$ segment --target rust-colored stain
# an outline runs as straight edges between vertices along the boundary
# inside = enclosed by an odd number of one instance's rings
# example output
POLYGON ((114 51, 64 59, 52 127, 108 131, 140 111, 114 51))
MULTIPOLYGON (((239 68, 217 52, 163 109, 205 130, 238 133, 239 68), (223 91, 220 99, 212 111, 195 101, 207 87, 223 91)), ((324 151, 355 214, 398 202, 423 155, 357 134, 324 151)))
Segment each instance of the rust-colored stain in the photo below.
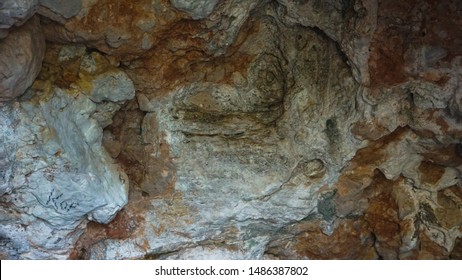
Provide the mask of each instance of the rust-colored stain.
POLYGON ((438 207, 435 211, 436 218, 437 218, 439 223, 446 229, 450 230, 461 225, 462 225, 462 188, 458 186, 453 186, 438 192, 437 197, 438 207))
MULTIPOLYGON (((370 48, 371 52, 369 62, 372 87, 387 86, 393 86, 407 81, 412 78, 410 73, 406 72, 405 54, 409 47, 426 45, 443 47, 449 52, 443 61, 449 61, 462 53, 462 26, 460 22, 460 12, 462 5, 461 1, 413 0, 408 1, 391 0, 379 2, 377 29, 372 39, 370 48)), ((422 73, 423 79, 441 85, 447 83, 447 77, 428 73, 422 73)))
POLYGON ((409 127, 400 127, 391 133, 377 140, 372 142, 366 147, 357 151, 356 154, 342 173, 336 185, 337 185, 338 195, 344 198, 357 194, 361 190, 369 185, 374 174, 375 169, 386 159, 387 154, 383 151, 389 144, 400 141, 411 131, 409 127))
POLYGON ((444 248, 439 245, 430 239, 424 231, 420 231, 418 235, 419 237, 419 246, 404 256, 403 259, 408 259, 412 260, 416 259, 423 260, 430 260, 449 259, 449 252, 444 248))
POLYGON ((445 172, 445 167, 440 165, 435 164, 427 161, 422 161, 419 167, 421 182, 421 183, 426 184, 435 185, 441 178, 445 172))
POLYGON ((120 211, 119 211, 113 221, 106 225, 93 222, 89 222, 84 233, 80 237, 69 257, 69 259, 77 260, 78 259, 90 259, 90 249, 94 244, 107 239, 124 239, 128 238, 137 231, 137 230, 144 222, 141 216, 134 214, 132 210, 125 209, 120 211))
POLYGON ((367 230, 367 224, 363 221, 356 221, 348 219, 349 220, 343 220, 337 229, 329 236, 323 233, 319 228, 319 226, 314 229, 300 233, 291 244, 285 246, 293 246, 298 256, 302 258, 317 259, 372 259, 377 258, 372 247, 373 241, 367 230))
POLYGON ((150 99, 160 99, 169 95, 176 88, 196 82, 207 82, 221 84, 231 84, 233 75, 240 73, 242 77, 246 77, 251 62, 255 59, 255 55, 241 51, 240 47, 248 37, 257 32, 259 28, 258 24, 252 21, 247 22, 240 31, 235 42, 228 48, 225 54, 215 57, 208 51, 208 45, 213 35, 205 27, 200 21, 184 19, 172 24, 172 29, 167 29, 157 35, 157 42, 154 47, 133 63, 136 67, 131 67, 125 70, 134 82, 138 93, 142 93, 150 99), (190 36, 198 33, 202 36, 190 36))
POLYGON ((386 179, 382 173, 377 173, 372 183, 365 192, 365 194, 370 193, 369 202, 369 206, 364 215, 364 219, 368 224, 370 229, 376 238, 376 248, 380 255, 384 255, 388 258, 397 258, 399 254, 399 249, 401 246, 400 232, 401 234, 400 223, 398 216, 398 207, 392 195, 393 184, 396 182, 386 179))
POLYGON ((462 158, 457 144, 450 144, 442 147, 437 147, 425 153, 421 154, 426 161, 432 162, 436 164, 441 166, 445 166, 456 167, 462 165, 462 158))
POLYGON ((368 206, 362 216, 354 219, 338 219, 339 224, 332 234, 328 235, 322 232, 320 228, 320 221, 316 220, 308 222, 303 221, 296 225, 292 230, 300 230, 295 239, 268 249, 268 253, 284 258, 295 249, 297 258, 322 259, 375 259, 379 258, 394 259, 399 257, 399 250, 401 246, 401 235, 407 230, 406 225, 401 222, 398 217, 398 207, 392 195, 393 186, 401 181, 402 179, 395 181, 387 180, 380 172, 376 172, 371 182, 359 196, 368 200, 368 206))

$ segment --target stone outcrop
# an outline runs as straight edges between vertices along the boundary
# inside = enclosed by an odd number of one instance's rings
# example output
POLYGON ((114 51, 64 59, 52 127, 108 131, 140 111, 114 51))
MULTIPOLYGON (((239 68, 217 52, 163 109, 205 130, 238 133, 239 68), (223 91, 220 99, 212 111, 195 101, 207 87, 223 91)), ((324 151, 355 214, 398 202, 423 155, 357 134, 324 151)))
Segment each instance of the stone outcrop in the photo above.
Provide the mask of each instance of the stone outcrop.
POLYGON ((20 26, 31 17, 33 16, 37 9, 38 4, 38 0, 4 0, 0 5, 0 40, 4 38, 8 35, 8 29, 14 26, 20 26))
POLYGON ((12 99, 23 94, 28 87, 30 87, 40 71, 42 65, 42 61, 45 51, 45 39, 40 27, 38 18, 32 18, 29 22, 18 28, 13 28, 7 38, 0 41, 0 102, 12 99))
POLYGON ((115 111, 120 109, 119 103, 134 97, 134 87, 128 77, 121 71, 113 67, 100 55, 92 53, 85 53, 85 48, 67 47, 51 48, 46 56, 55 58, 61 65, 55 65, 46 62, 39 77, 20 102, 11 102, 1 107, 0 128, 2 138, 0 150, 1 160, 0 186, 2 210, 0 228, 3 248, 2 253, 9 258, 65 258, 70 254, 71 246, 80 235, 88 220, 107 224, 127 202, 128 186, 128 179, 125 174, 113 161, 102 147, 103 128, 109 124, 115 111), (63 83, 60 87, 53 81, 63 79, 55 74, 58 67, 64 67, 69 71, 76 70, 75 82, 68 88, 63 83), (109 92, 114 92, 116 96, 108 96, 109 92))
MULTIPOLYGON (((462 10, 459 1, 394 1, 358 0, 300 1, 232 0, 210 1, 145 0, 137 1, 90 0, 61 2, 42 0, 35 4, 37 15, 19 27, 12 27, 0 47, 30 25, 38 28, 33 40, 40 40, 41 29, 48 42, 45 55, 34 52, 30 59, 44 63, 39 74, 19 76, 0 93, 4 102, 0 108, 0 242, 2 258, 153 259, 459 259, 462 254, 461 125, 461 29, 462 10)), ((0 61, 11 61, 10 57, 1 52, 0 61)))

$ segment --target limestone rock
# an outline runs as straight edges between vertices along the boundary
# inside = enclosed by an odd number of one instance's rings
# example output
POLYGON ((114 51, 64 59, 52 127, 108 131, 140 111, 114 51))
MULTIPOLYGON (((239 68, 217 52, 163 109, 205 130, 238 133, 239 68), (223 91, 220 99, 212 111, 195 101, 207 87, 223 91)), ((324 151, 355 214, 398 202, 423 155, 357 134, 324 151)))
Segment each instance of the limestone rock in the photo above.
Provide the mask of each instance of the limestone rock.
POLYGON ((110 63, 103 57, 95 52, 84 57, 81 62, 78 84, 81 88, 89 97, 93 102, 100 103, 104 101, 107 101, 115 103, 132 99, 135 95, 135 89, 132 82, 126 74, 118 69, 110 66, 110 63))
POLYGON ((8 30, 2 29, 0 29, 0 40, 6 38, 8 34, 8 30))
MULTIPOLYGON (((111 0, 99 0, 97 1, 72 1, 69 7, 71 12, 64 15, 59 15, 61 5, 54 5, 56 11, 50 15, 43 12, 41 13, 53 19, 53 21, 44 21, 43 25, 47 39, 51 41, 60 42, 72 42, 85 43, 106 53, 123 54, 128 53, 138 55, 143 53, 163 40, 161 33, 167 31, 169 25, 173 25, 188 15, 179 15, 180 12, 170 5, 169 1, 153 1, 145 0, 134 2, 129 0, 117 1, 117 3, 111 0), (65 18, 65 15, 72 15, 77 11, 80 2, 82 7, 78 14, 69 18, 65 18), (105 24, 101 24, 104 20, 105 24)), ((51 4, 57 1, 50 1, 51 4)))
POLYGON ((19 26, 26 22, 29 18, 33 16, 36 11, 39 0, 3 0, 0 4, 0 40, 6 37, 8 33, 8 29, 13 26, 19 26))
POLYGON ((39 0, 40 5, 61 16, 67 19, 77 15, 80 11, 82 8, 82 0, 68 0, 64 1, 60 0, 39 0))
MULTIPOLYGON (((223 74, 217 74, 215 63, 203 62, 201 72, 206 73, 205 80, 194 81, 195 72, 184 67, 182 78, 195 82, 173 88, 166 97, 153 103, 148 100, 157 98, 154 94, 139 99, 150 112, 144 116, 140 131, 128 127, 136 126, 140 118, 133 110, 133 120, 125 114, 125 125, 118 122, 108 128, 123 145, 120 155, 133 182, 137 183, 150 199, 154 211, 147 211, 140 233, 122 240, 104 240, 98 243, 92 256, 119 257, 140 257, 146 254, 159 254, 167 256, 169 252, 182 249, 182 244, 196 243, 199 247, 210 241, 212 248, 223 239, 241 253, 239 258, 262 258, 271 232, 282 226, 292 223, 316 212, 317 206, 316 192, 340 169, 359 143, 353 139, 346 126, 339 126, 340 119, 345 123, 352 122, 357 117, 350 102, 358 86, 331 40, 308 29, 285 26, 270 18, 276 14, 269 8, 270 16, 261 13, 251 23, 258 32, 252 34, 239 47, 234 59, 249 58, 244 69, 233 70, 233 63, 217 66, 226 69, 223 74), (234 84, 232 80, 225 80, 226 76, 238 71, 245 74, 247 82, 234 84), (312 114, 323 104, 328 104, 324 115, 312 114), (137 176, 139 167, 144 167, 141 179, 137 176), (330 80, 328 84, 318 83, 323 79, 330 80), (172 197, 168 205, 164 197, 172 197), (140 243, 146 246, 137 247, 140 243)), ((231 256, 226 248, 218 248, 217 254, 231 256)), ((186 251, 175 257, 189 256, 186 251)), ((160 79, 159 75, 152 75, 151 80, 160 79)), ((127 211, 138 207, 129 205, 127 211)))
MULTIPOLYGON (((124 172, 115 165, 102 147, 103 130, 94 112, 105 110, 78 89, 70 89, 64 90, 55 86, 48 88, 39 80, 20 102, 9 103, 1 108, 0 127, 3 139, 0 152, 2 169, 0 185, 2 196, 1 204, 3 211, 0 226, 2 240, 10 240, 4 252, 9 258, 66 258, 70 252, 70 245, 76 242, 88 220, 107 224, 127 202, 128 188, 128 181, 124 172), (27 231, 22 227, 27 225, 27 231)), ((132 93, 126 92, 123 99, 131 98, 132 93)))
MULTIPOLYGON (((441 85, 414 80, 395 87, 369 88, 369 45, 376 26, 366 28, 376 17, 377 2, 359 1, 343 7, 336 1, 314 7, 315 2, 304 3, 280 1, 283 5, 270 4, 253 12, 236 35, 223 36, 225 43, 235 37, 236 43, 226 47, 190 43, 213 53, 213 57, 189 51, 188 44, 173 38, 166 42, 169 51, 161 50, 157 57, 136 60, 128 71, 138 91, 137 103, 126 107, 128 112, 117 114, 114 124, 108 127, 113 142, 122 143, 119 157, 132 181, 141 191, 125 209, 131 216, 144 215, 137 232, 126 238, 99 239, 81 246, 88 252, 87 258, 193 258, 193 253, 208 258, 308 258, 387 259, 427 257, 447 258, 458 237, 459 213, 456 208, 458 196, 446 189, 459 184, 460 156, 450 148, 457 143, 459 127, 454 117, 443 112, 457 92, 454 82, 441 85), (358 25, 353 33, 344 33, 355 20, 358 25), (152 210, 140 210, 145 202, 152 210), (322 15, 334 13, 333 21, 322 15), (319 16, 305 16, 310 11, 319 16), (419 244, 426 244, 420 252, 419 244)), ((418 71, 445 71, 455 82, 458 71, 458 63, 440 64, 445 52, 436 48, 409 59, 418 71)), ((222 7, 233 3, 224 0, 205 21, 220 30, 220 25, 214 25, 222 7)))
POLYGON ((212 1, 204 0, 195 1, 189 0, 171 0, 172 5, 176 8, 180 10, 184 11, 190 14, 193 19, 202 19, 208 16, 213 10, 215 6, 219 1, 220 0, 210 0, 212 1))
POLYGON ((45 50, 45 41, 40 26, 39 19, 35 17, 22 26, 11 30, 8 37, 0 42, 0 102, 10 100, 23 94, 31 85, 40 71, 45 50))
POLYGON ((277 0, 284 7, 278 12, 284 15, 284 20, 292 24, 299 24, 306 26, 317 28, 339 44, 349 60, 354 75, 357 81, 363 84, 369 84, 369 67, 368 63, 369 55, 369 48, 371 40, 377 25, 377 14, 378 0, 368 0, 346 1, 340 0, 318 1, 299 1, 277 0))
MULTIPOLYGON (((27 94, 0 107, 0 253, 3 258, 144 259, 454 259, 461 258, 462 214, 462 126, 461 1, 403 0, 301 1, 232 0, 210 1, 139 0, 81 0, 59 5, 60 1, 42 1, 39 11, 48 46, 40 74, 27 94)), ((14 26, 5 41, 15 34, 14 26)))

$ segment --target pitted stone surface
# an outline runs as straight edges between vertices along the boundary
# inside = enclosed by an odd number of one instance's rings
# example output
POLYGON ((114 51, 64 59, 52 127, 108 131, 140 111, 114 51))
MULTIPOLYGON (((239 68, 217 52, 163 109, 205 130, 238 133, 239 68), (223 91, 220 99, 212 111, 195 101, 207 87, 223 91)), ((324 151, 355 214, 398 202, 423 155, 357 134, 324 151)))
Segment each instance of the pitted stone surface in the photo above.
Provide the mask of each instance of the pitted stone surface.
MULTIPOLYGON (((18 92, 5 94, 0 109, 0 257, 15 259, 135 259, 458 259, 462 254, 462 147, 461 41, 461 1, 420 0, 400 1, 354 0, 302 1, 230 0, 212 1, 140 0, 81 0, 58 5, 61 1, 42 1, 38 11, 47 43, 42 69, 31 88, 27 90, 39 70, 7 88, 18 92)), ((28 25, 15 18, 14 28, 0 30, 1 44, 28 25)), ((31 52, 30 61, 41 61, 41 52, 31 52)), ((0 53, 1 62, 15 60, 0 53)))

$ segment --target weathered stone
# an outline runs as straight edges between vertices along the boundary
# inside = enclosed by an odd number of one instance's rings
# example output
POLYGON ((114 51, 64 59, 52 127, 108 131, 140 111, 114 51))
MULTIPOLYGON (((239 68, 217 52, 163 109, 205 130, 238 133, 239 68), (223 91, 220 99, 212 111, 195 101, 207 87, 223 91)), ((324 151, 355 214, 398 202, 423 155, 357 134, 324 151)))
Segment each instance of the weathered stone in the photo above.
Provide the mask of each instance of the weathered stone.
POLYGON ((178 1, 81 0, 59 5, 58 1, 43 1, 39 11, 48 42, 42 72, 25 96, 0 108, 0 252, 3 258, 146 259, 436 259, 460 258, 462 229, 461 190, 462 153, 461 28, 461 1, 379 1, 375 0, 279 1, 254 0, 178 1))
POLYGON ((168 30, 168 26, 172 26, 188 15, 179 15, 180 12, 170 5, 169 1, 156 1, 144 0, 135 2, 128 0, 119 1, 115 2, 111 0, 97 0, 99 1, 72 1, 72 5, 62 7, 71 8, 70 13, 63 11, 65 15, 73 15, 77 10, 78 4, 81 2, 82 10, 77 15, 66 19, 63 15, 59 15, 61 5, 57 5, 51 6, 56 8, 56 13, 46 14, 43 10, 41 13, 55 20, 52 21, 44 21, 43 24, 46 36, 48 40, 58 42, 79 42, 100 50, 107 53, 121 54, 123 55, 128 53, 138 55, 146 52, 146 34, 156 34, 150 43, 152 45, 160 44, 165 38, 160 34, 168 30), (101 24, 102 20, 106 24, 101 24))
POLYGON ((374 238, 366 231, 367 225, 364 221, 359 221, 347 220, 342 222, 334 231, 331 235, 327 235, 319 229, 319 224, 315 223, 303 222, 295 228, 289 230, 301 231, 294 236, 287 239, 278 240, 271 242, 268 246, 266 253, 280 259, 298 259, 302 258, 315 259, 374 259, 378 257, 373 247, 374 238))
POLYGON ((77 15, 80 11, 82 7, 82 0, 64 0, 66 1, 60 0, 39 0, 40 5, 65 18, 70 18, 77 15))
POLYGON ((6 38, 8 34, 8 30, 2 29, 0 29, 0 40, 6 38))
MULTIPOLYGON (((406 71, 411 71, 415 75, 415 70, 422 70, 422 66, 427 67, 440 61, 443 56, 448 61, 461 54, 460 49, 455 46, 461 43, 452 44, 448 42, 452 36, 459 37, 462 30, 455 20, 460 17, 460 1, 452 1, 437 2, 429 1, 414 1, 405 1, 407 2, 393 1, 381 2, 378 7, 377 24, 378 28, 373 37, 371 47, 370 65, 372 83, 379 85, 395 85, 409 80, 410 76, 406 71), (414 56, 410 61, 404 57, 414 56), (433 24, 431 19, 439 19, 433 24)), ((432 79, 437 83, 444 84, 446 79, 443 75, 423 75, 419 73, 420 78, 424 80, 432 79)))
MULTIPOLYGON (((2 137, 1 160, 2 167, 1 180, 2 206, 6 205, 14 212, 6 213, 0 224, 2 235, 10 244, 6 253, 9 258, 67 258, 70 252, 69 244, 74 244, 89 220, 107 224, 127 202, 128 186, 126 175, 112 161, 101 146, 103 131, 94 112, 104 111, 105 106, 94 103, 84 94, 77 89, 64 90, 54 86, 49 92, 38 81, 22 101, 8 104, 2 108, 0 120, 2 137), (26 225, 28 230, 21 229, 21 225, 26 225)), ((130 98, 133 92, 125 92, 125 99, 130 98)), ((42 73, 42 77, 47 77, 50 73, 42 73)), ((48 71, 53 71, 47 62, 48 71)))
POLYGON ((357 81, 363 84, 369 84, 369 67, 368 63, 371 38, 376 28, 377 20, 377 12, 378 0, 370 0, 346 1, 340 0, 318 1, 298 1, 278 0, 284 8, 279 10, 284 21, 294 24, 300 24, 304 26, 315 27, 340 44, 342 49, 351 63, 353 74, 357 81))
POLYGON ((172 5, 176 8, 180 10, 184 11, 190 14, 193 19, 202 19, 208 16, 213 10, 215 6, 219 1, 220 0, 201 0, 197 1, 189 0, 171 0, 172 5))
POLYGON ((0 42, 0 102, 13 99, 23 94, 31 85, 37 76, 40 70, 45 50, 45 41, 40 26, 39 19, 35 17, 21 27, 10 30, 8 37, 0 42))
POLYGON ((25 22, 31 17, 33 16, 36 11, 37 6, 39 0, 3 0, 0 4, 0 30, 4 30, 9 28, 15 25, 18 26, 22 25, 25 22))
MULTIPOLYGON (((93 102, 100 103, 104 101, 114 102, 116 103, 132 99, 135 95, 135 89, 132 82, 124 72, 111 66, 109 62, 99 54, 95 52, 85 56, 82 60, 80 68, 79 77, 80 78, 77 83, 84 93, 88 95, 93 102)), ((109 110, 114 111, 118 110, 118 107, 116 110, 109 110)))

